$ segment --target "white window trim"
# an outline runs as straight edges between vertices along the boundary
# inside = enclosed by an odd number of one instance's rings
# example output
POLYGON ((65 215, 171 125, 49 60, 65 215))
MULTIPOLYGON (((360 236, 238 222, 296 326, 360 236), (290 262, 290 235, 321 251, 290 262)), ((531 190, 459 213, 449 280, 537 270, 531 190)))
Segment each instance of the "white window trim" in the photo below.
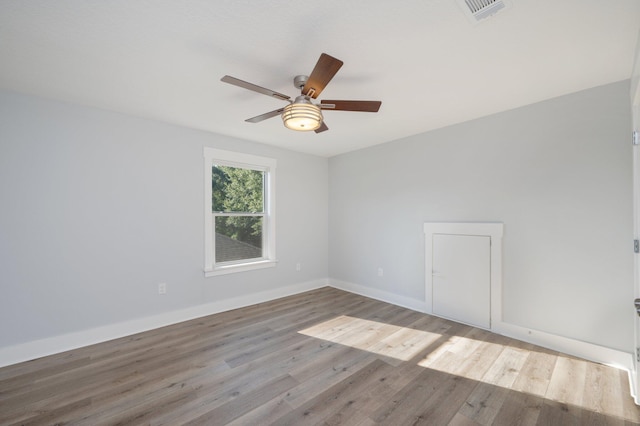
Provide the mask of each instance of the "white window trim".
POLYGON ((276 167, 277 163, 275 159, 236 152, 204 147, 204 229, 205 233, 204 256, 204 273, 207 277, 272 267, 276 266, 275 219, 275 193, 276 167), (266 223, 265 230, 265 248, 264 257, 235 263, 227 263, 215 266, 215 246, 214 219, 212 211, 212 193, 211 170, 215 164, 220 165, 265 171, 265 217, 266 223))

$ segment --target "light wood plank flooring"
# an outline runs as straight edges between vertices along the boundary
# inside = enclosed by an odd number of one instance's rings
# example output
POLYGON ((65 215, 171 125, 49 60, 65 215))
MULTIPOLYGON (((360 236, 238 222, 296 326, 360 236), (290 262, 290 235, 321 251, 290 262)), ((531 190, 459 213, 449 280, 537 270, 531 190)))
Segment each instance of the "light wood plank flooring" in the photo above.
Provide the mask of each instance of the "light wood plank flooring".
POLYGON ((476 329, 328 287, 283 299, 210 316, 0 369, 0 424, 5 425, 183 425, 416 425, 614 425, 639 424, 640 411, 629 397, 627 373, 476 329))

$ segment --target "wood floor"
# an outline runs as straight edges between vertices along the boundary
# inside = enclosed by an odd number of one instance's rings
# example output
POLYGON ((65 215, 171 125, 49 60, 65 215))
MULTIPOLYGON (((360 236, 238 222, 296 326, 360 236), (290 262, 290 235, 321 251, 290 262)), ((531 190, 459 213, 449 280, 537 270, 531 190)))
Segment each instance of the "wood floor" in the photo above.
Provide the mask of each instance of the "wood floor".
POLYGON ((612 425, 639 424, 640 412, 631 399, 625 372, 550 351, 474 328, 330 288, 324 288, 291 297, 207 317, 0 369, 0 424, 5 425, 138 425, 395 425, 612 425))

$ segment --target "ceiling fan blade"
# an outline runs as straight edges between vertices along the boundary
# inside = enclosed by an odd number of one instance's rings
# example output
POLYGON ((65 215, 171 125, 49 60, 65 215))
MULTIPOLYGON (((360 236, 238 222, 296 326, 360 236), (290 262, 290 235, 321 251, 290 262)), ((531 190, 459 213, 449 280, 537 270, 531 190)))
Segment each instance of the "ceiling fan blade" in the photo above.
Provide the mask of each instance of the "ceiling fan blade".
POLYGON ((329 55, 322 53, 302 90, 302 93, 313 98, 317 98, 321 92, 341 67, 343 62, 329 55))
POLYGON ((273 97, 278 99, 285 100, 289 100, 290 96, 276 92, 236 78, 226 75, 220 79, 221 81, 243 88, 250 90, 273 97))
POLYGON ((329 110, 355 111, 362 112, 378 112, 381 105, 381 101, 369 101, 347 100, 321 100, 321 108, 329 110), (326 104, 326 107, 322 106, 326 104))
POLYGON ((325 131, 329 129, 325 123, 324 121, 323 121, 318 129, 315 130, 315 133, 320 133, 325 131))
POLYGON ((284 108, 281 108, 276 110, 259 115, 245 120, 247 122, 253 123, 257 123, 262 121, 276 116, 281 114, 284 110, 284 108))

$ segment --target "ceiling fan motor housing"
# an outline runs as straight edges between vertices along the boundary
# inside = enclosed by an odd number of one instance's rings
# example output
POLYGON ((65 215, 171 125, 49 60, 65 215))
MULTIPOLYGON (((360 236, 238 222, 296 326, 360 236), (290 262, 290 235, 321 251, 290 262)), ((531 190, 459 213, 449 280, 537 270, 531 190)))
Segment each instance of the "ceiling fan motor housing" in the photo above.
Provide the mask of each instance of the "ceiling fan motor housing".
POLYGON ((294 77, 294 86, 300 90, 305 86, 307 82, 309 77, 304 75, 299 75, 294 77))

